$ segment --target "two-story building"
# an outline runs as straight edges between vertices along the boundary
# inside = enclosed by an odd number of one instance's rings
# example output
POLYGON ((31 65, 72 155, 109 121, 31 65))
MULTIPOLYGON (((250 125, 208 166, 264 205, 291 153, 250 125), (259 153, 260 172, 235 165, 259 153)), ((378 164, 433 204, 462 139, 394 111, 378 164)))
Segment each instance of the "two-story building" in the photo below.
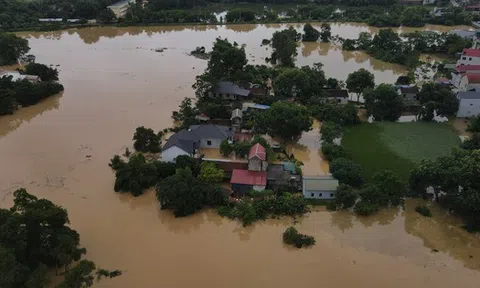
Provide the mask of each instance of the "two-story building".
POLYGON ((468 91, 476 89, 480 89, 480 74, 478 73, 474 73, 470 74, 468 73, 463 75, 460 79, 459 83, 455 86, 458 90, 459 91, 468 91))
POLYGON ((466 48, 464 48, 457 62, 457 66, 460 65, 479 65, 480 63, 480 49, 466 48))
POLYGON ((136 0, 122 0, 106 7, 111 10, 115 15, 118 18, 124 17, 128 8, 129 5, 131 4, 135 4, 136 2, 136 0))
POLYGON ((459 65, 452 71, 451 76, 451 84, 458 88, 463 77, 467 74, 480 74, 480 65, 459 65))
POLYGON ((232 176, 230 181, 232 190, 234 191, 237 196, 242 196, 252 190, 258 191, 262 191, 266 189, 267 181, 267 171, 268 164, 266 160, 266 152, 264 147, 258 143, 253 145, 249 151, 248 158, 248 170, 236 169, 232 170, 232 176))

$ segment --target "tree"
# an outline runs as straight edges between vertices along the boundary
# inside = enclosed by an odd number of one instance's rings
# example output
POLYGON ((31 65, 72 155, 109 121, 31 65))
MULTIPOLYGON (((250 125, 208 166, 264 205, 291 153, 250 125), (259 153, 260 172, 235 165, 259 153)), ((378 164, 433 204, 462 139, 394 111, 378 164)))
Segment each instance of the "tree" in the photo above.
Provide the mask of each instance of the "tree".
POLYGON ((225 175, 224 170, 217 168, 216 164, 212 162, 203 162, 201 165, 201 171, 200 169, 199 179, 205 183, 215 183, 217 184, 223 181, 225 175))
POLYGON ((394 89, 391 85, 385 84, 381 84, 373 90, 369 90, 364 96, 365 100, 365 106, 367 110, 368 115, 373 115, 374 121, 397 121, 401 115, 403 110, 403 99, 394 89))
POLYGON ((480 132, 480 115, 476 115, 478 116, 471 117, 468 124, 467 131, 470 132, 474 133, 475 132, 480 132))
POLYGON ((355 50, 356 50, 356 41, 352 39, 345 39, 342 44, 342 50, 350 51, 355 50))
POLYGON ((310 131, 313 122, 308 113, 305 107, 299 106, 297 104, 289 102, 276 102, 266 111, 258 116, 255 121, 255 129, 259 129, 260 131, 264 131, 273 136, 278 136, 286 140, 290 140, 296 138, 304 131, 310 131))
POLYGON ((353 187, 358 187, 362 185, 364 181, 363 177, 361 175, 361 169, 359 165, 348 159, 344 158, 338 158, 333 160, 330 164, 329 170, 333 177, 341 183, 349 185, 353 187))
POLYGON ((309 107, 310 112, 314 118, 320 121, 325 122, 329 121, 334 122, 342 126, 347 126, 357 124, 359 123, 358 110, 356 106, 351 103, 346 104, 328 103, 324 103, 320 104, 316 104, 309 107))
POLYGON ((161 140, 157 133, 156 135, 152 129, 141 126, 142 127, 137 127, 133 137, 135 150, 142 152, 146 152, 157 153, 161 151, 161 140))
POLYGON ((320 35, 322 42, 327 43, 330 41, 331 37, 331 28, 329 24, 327 23, 322 23, 321 27, 321 31, 320 35))
POLYGON ((54 81, 58 80, 58 70, 54 68, 51 68, 45 65, 36 63, 30 63, 25 66, 25 73, 31 75, 35 75, 39 76, 42 81, 54 81))
POLYGON ((429 122, 433 120, 435 116, 435 111, 437 104, 436 102, 432 101, 428 101, 422 106, 419 113, 418 118, 424 121, 425 121, 429 122))
POLYGON ((395 83, 397 85, 408 85, 412 83, 413 81, 413 79, 407 75, 402 75, 398 77, 395 83))
POLYGON ((61 283, 56 286, 56 288, 81 288, 92 287, 96 276, 96 280, 99 281, 103 277, 107 277, 111 278, 119 276, 123 273, 119 270, 111 271, 103 269, 96 269, 96 266, 94 262, 87 260, 81 260, 75 267, 67 272, 64 279, 61 283))
POLYGON ((251 147, 251 143, 247 141, 238 141, 233 144, 233 149, 235 152, 235 156, 242 158, 245 158, 248 154, 249 151, 251 147))
POLYGON ((116 16, 112 10, 108 8, 101 10, 98 13, 97 17, 97 21, 101 23, 110 23, 116 20, 116 16))
POLYGON ((28 42, 28 40, 18 37, 12 33, 8 33, 0 32, 0 66, 5 65, 9 65, 17 63, 18 59, 28 53, 30 49, 28 42))
POLYGON ((254 21, 256 12, 248 9, 236 8, 228 11, 226 15, 226 20, 229 22, 245 22, 254 21))
POLYGON ((323 143, 333 143, 333 140, 340 137, 343 131, 342 132, 342 127, 338 124, 334 122, 323 122, 321 126, 320 132, 323 143))
POLYGON ((437 114, 438 115, 446 117, 455 116, 459 106, 459 102, 454 93, 447 87, 443 85, 435 83, 427 83, 423 85, 421 90, 418 95, 420 103, 424 104, 428 102, 434 102, 437 114))
POLYGON ((194 106, 192 102, 192 99, 187 97, 182 100, 182 101, 179 107, 179 111, 173 111, 172 113, 172 117, 174 121, 189 122, 190 122, 194 121, 195 117, 199 114, 198 111, 194 106))
MULTIPOLYGON (((407 193, 407 189, 404 183, 391 171, 387 170, 381 171, 373 175, 372 179, 372 183, 377 186, 382 195, 381 197, 376 197, 375 201, 381 206, 396 206, 402 204, 404 199, 407 193)), ((374 201, 372 198, 371 201, 374 201)))
POLYGON ((13 114, 17 107, 13 91, 11 90, 5 89, 1 89, 0 87, 0 115, 4 115, 13 114))
POLYGON ((273 63, 276 63, 278 60, 282 66, 289 67, 294 67, 294 58, 297 54, 297 45, 296 41, 297 37, 297 31, 292 27, 288 27, 290 28, 275 32, 272 38, 271 45, 273 49, 272 58, 273 63))
POLYGON ((339 145, 331 143, 322 143, 321 148, 322 153, 324 156, 328 161, 332 161, 337 158, 344 158, 347 156, 345 151, 343 147, 339 145))
POLYGON ((229 140, 226 139, 222 141, 220 145, 220 152, 223 156, 227 157, 232 153, 234 149, 232 144, 229 143, 229 140))
POLYGON ((311 24, 308 23, 304 25, 303 29, 304 33, 302 36, 302 41, 312 42, 316 42, 320 36, 320 32, 314 28, 313 27, 311 24))
POLYGON ((235 41, 233 44, 226 39, 217 38, 214 43, 213 48, 211 53, 211 57, 208 63, 206 73, 210 74, 213 78, 218 80, 222 79, 231 80, 232 76, 238 71, 241 71, 247 63, 245 51, 243 46, 239 46, 235 41))
POLYGON ((131 192, 135 196, 140 196, 143 192, 143 190, 153 186, 157 182, 158 176, 158 172, 156 168, 155 164, 146 162, 145 157, 141 154, 138 154, 131 156, 128 162, 123 165, 120 165, 119 169, 115 173, 116 180, 115 181, 114 188, 115 192, 131 192))
POLYGON ((348 90, 357 94, 357 102, 359 102, 359 99, 361 95, 364 91, 365 89, 369 88, 373 89, 375 85, 374 80, 374 75, 370 72, 362 68, 359 70, 349 74, 347 79, 346 82, 346 86, 348 90))
POLYGON ((207 205, 219 205, 224 204, 225 200, 219 187, 207 184, 194 177, 190 169, 186 168, 187 169, 178 169, 175 175, 166 178, 159 183, 156 188, 157 194, 157 198, 159 201, 162 209, 172 209, 175 216, 180 217, 186 216, 192 214, 207 205), (208 203, 208 199, 213 200, 213 202, 208 203))
POLYGON ((347 209, 352 208, 355 204, 358 198, 358 192, 350 186, 344 184, 340 184, 336 190, 335 193, 335 204, 336 208, 341 209, 347 209))
POLYGON ((315 240, 313 236, 309 236, 304 234, 298 233, 298 231, 293 227, 289 227, 283 234, 283 242, 287 244, 292 245, 298 248, 306 247, 311 246, 315 244, 315 240))

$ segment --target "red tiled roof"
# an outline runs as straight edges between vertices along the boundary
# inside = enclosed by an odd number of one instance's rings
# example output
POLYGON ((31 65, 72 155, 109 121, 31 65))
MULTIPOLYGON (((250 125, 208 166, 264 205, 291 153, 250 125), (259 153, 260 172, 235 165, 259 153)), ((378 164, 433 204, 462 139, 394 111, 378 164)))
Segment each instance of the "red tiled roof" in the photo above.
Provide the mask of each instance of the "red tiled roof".
POLYGON ((266 155, 265 148, 261 145, 258 143, 251 147, 251 148, 249 152, 249 156, 248 159, 253 159, 251 158, 256 157, 264 161, 266 160, 266 155))
POLYGON ((232 173, 232 175, 230 183, 233 184, 242 184, 247 185, 262 186, 266 186, 267 178, 267 172, 265 171, 254 171, 244 170, 234 169, 232 173))
POLYGON ((469 83, 480 83, 480 74, 466 74, 467 78, 469 83))
POLYGON ((458 65, 455 70, 458 72, 475 71, 480 70, 480 65, 458 65))
POLYGON ((474 49, 466 48, 464 49, 463 50, 463 55, 475 57, 480 57, 480 49, 474 49))

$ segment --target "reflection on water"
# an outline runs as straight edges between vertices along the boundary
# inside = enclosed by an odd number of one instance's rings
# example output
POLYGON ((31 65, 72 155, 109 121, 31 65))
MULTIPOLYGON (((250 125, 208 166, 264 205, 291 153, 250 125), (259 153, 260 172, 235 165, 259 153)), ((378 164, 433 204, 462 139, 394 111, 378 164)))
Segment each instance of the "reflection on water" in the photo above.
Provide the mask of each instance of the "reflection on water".
MULTIPOLYGON (((464 267, 478 269, 480 261, 478 238, 466 233, 440 214, 432 219, 418 218, 408 203, 405 211, 386 210, 372 218, 358 218, 348 213, 317 211, 302 217, 297 225, 300 232, 316 236, 317 244, 306 250, 286 249, 280 237, 286 227, 292 224, 292 218, 270 219, 245 228, 239 222, 221 218, 213 211, 203 211, 191 217, 177 219, 168 211, 160 211, 153 189, 139 197, 113 192, 114 174, 107 164, 112 155, 124 153, 125 145, 132 145, 132 134, 136 127, 143 125, 156 131, 172 125, 171 112, 176 109, 184 97, 192 97, 194 77, 206 68, 206 61, 184 55, 197 46, 204 46, 210 50, 215 37, 221 36, 246 45, 246 51, 253 63, 262 64, 271 51, 260 46, 262 40, 288 25, 270 25, 256 25, 249 33, 237 32, 224 26, 102 27, 40 33, 20 33, 28 38, 39 63, 60 64, 60 80, 66 88, 61 99, 50 98, 35 106, 19 110, 15 115, 0 118, 0 207, 11 207, 13 189, 24 187, 37 196, 47 198, 68 209, 71 225, 81 234, 81 243, 88 249, 88 257, 100 266, 125 271, 123 276, 101 282, 97 287, 158 287, 159 283, 166 287, 324 287, 478 287, 480 273, 464 267), (162 54, 151 50, 159 47, 168 47, 162 54)), ((318 44, 307 47, 299 43, 298 66, 322 62, 327 75, 344 81, 349 73, 362 67, 374 72, 377 82, 393 82, 402 71, 389 64, 379 64, 362 53, 346 54, 333 45, 318 44)), ((313 130, 303 134, 298 143, 289 145, 296 157, 304 162, 306 174, 318 175, 328 173, 328 164, 321 160, 318 122, 313 130)), ((361 31, 376 29, 356 24, 334 24, 331 33, 353 38, 361 31)))

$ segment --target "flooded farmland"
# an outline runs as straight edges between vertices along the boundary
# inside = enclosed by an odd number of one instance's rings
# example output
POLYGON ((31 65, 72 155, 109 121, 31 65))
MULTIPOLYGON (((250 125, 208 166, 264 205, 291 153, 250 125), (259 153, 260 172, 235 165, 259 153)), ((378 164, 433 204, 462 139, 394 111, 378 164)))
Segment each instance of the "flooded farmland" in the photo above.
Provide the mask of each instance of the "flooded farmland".
MULTIPOLYGON (((460 228, 461 223, 436 207, 432 207, 433 219, 424 218, 413 212, 418 200, 407 200, 405 210, 385 210, 373 217, 359 218, 345 212, 331 213, 318 209, 299 219, 297 225, 300 232, 315 236, 317 243, 312 249, 296 250, 283 245, 280 234, 293 222, 291 218, 268 220, 246 228, 236 222, 221 218, 213 211, 205 211, 186 218, 174 218, 169 211, 160 211, 152 190, 137 198, 113 192, 114 175, 107 164, 112 155, 122 153, 128 145, 131 149, 133 130, 142 125, 159 130, 172 125, 171 113, 185 97, 193 97, 192 85, 195 77, 206 68, 206 61, 186 55, 197 46, 204 46, 210 50, 215 37, 225 37, 240 44, 246 44, 247 56, 252 63, 263 64, 271 52, 269 48, 260 46, 262 40, 287 25, 261 25, 138 27, 123 28, 105 27, 39 33, 18 33, 30 40, 31 51, 40 63, 59 65, 61 83, 66 87, 63 94, 46 100, 37 105, 19 110, 14 115, 0 117, 0 208, 10 207, 12 203, 12 192, 21 186, 37 196, 50 199, 68 209, 72 226, 81 234, 81 242, 87 249, 87 256, 101 267, 124 270, 123 276, 101 282, 94 287, 293 287, 477 287, 480 282, 480 239, 460 228), (156 48, 168 48, 156 53, 156 48)), ((297 66, 322 62, 327 76, 345 80, 349 73, 361 67, 375 73, 376 81, 392 83, 405 71, 403 67, 376 60, 361 52, 343 52, 340 47, 328 44, 311 43, 298 45, 297 66)), ((318 126, 289 147, 311 175, 324 174, 329 168, 318 152, 318 126)), ((334 24, 331 34, 353 39, 362 31, 373 32, 377 29, 359 24, 334 24)), ((444 27, 427 26, 431 30, 448 29, 444 27)))

